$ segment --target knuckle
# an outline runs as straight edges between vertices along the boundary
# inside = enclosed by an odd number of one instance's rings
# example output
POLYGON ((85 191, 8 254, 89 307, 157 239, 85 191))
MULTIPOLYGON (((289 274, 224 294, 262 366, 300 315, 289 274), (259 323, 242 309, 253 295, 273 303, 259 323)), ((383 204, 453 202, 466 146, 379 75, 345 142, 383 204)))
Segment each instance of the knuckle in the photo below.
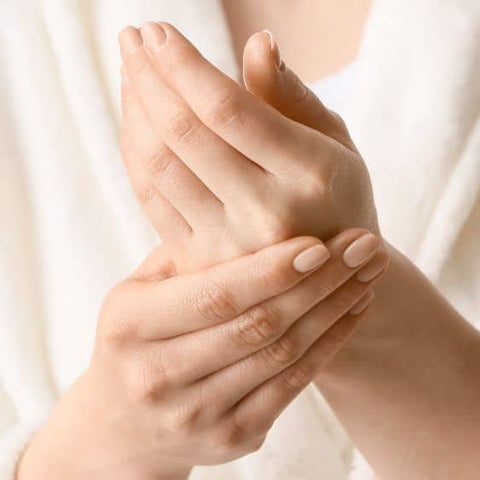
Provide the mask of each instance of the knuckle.
POLYGON ((329 173, 323 164, 318 163, 312 166, 299 184, 302 196, 307 199, 316 199, 323 198, 328 194, 330 182, 330 175, 329 173))
POLYGON ((191 112, 185 107, 180 106, 180 110, 169 118, 168 125, 166 130, 169 137, 175 142, 179 144, 188 144, 195 136, 198 129, 198 123, 191 112))
POLYGON ((165 393, 171 386, 170 378, 166 374, 163 368, 150 361, 145 356, 141 356, 135 363, 135 367, 131 369, 128 384, 128 389, 132 398, 138 402, 146 403, 157 402, 162 398, 165 393))
POLYGON ((267 357, 267 361, 275 368, 283 368, 293 362, 297 355, 297 346, 292 336, 287 334, 266 347, 263 351, 265 356, 267 357))
POLYGON ((162 420, 167 431, 188 434, 193 432, 197 424, 202 413, 202 409, 194 405, 192 401, 177 401, 163 413, 162 420))
POLYGON ((236 305, 233 296, 226 287, 219 284, 214 281, 210 280, 200 289, 196 299, 196 309, 201 316, 207 319, 215 321, 229 319, 233 318, 236 313, 236 305))
POLYGON ((265 442, 266 438, 266 435, 258 435, 254 437, 253 436, 249 444, 249 451, 251 452, 255 452, 261 449, 261 448, 265 442))
POLYGON ((251 345, 256 345, 265 343, 275 338, 277 334, 279 314, 273 308, 268 307, 264 304, 260 304, 244 313, 237 324, 238 332, 238 336, 242 342, 251 345))
POLYGON ((156 188, 153 184, 149 183, 134 184, 134 190, 137 197, 140 203, 147 205, 155 202, 158 198, 158 192, 156 188))
POLYGON ((169 169, 173 165, 174 159, 173 154, 166 148, 155 151, 155 153, 149 156, 144 159, 144 165, 147 172, 153 176, 157 177, 166 175, 169 169))
POLYGON ((312 379, 312 371, 307 365, 302 362, 298 362, 287 370, 284 374, 284 382, 287 387, 292 390, 297 390, 302 388, 309 384, 312 379))
POLYGON ((226 126, 234 121, 240 121, 241 108, 239 96, 231 89, 226 89, 225 91, 218 93, 213 101, 207 103, 204 109, 204 116, 205 120, 208 124, 220 127, 226 126))
POLYGON ((222 423, 213 436, 212 441, 214 448, 221 454, 227 454, 232 451, 243 450, 244 444, 245 434, 242 427, 233 419, 230 419, 222 423))
POLYGON ((279 215, 274 215, 270 212, 267 212, 259 218, 263 228, 258 230, 262 232, 262 240, 268 245, 274 244, 290 238, 292 233, 292 229, 289 221, 279 215))

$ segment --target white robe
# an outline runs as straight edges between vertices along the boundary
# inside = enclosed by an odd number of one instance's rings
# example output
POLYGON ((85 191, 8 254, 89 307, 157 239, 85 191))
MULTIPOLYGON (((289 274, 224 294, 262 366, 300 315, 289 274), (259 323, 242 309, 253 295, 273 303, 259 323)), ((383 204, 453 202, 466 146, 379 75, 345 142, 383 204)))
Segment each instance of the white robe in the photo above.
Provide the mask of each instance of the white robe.
MULTIPOLYGON (((65 391, 89 363, 99 306, 107 291, 141 261, 158 240, 134 200, 118 151, 119 71, 117 32, 126 24, 162 19, 175 23, 215 64, 232 76, 237 75, 226 24, 219 0, 99 0, 87 3, 81 0, 0 0, 0 163, 0 433, 0 480, 13 480, 14 463, 31 434, 51 410, 61 392, 65 391)), ((416 0, 377 0, 372 10, 358 64, 358 79, 352 104, 352 133, 371 171, 382 228, 385 235, 419 265, 471 322, 480 320, 480 3, 476 0, 416 0)), ((310 385, 278 419, 261 450, 237 461, 214 467, 196 467, 191 480, 241 479, 290 480, 369 478, 362 466, 351 472, 351 446, 315 388, 310 385)))

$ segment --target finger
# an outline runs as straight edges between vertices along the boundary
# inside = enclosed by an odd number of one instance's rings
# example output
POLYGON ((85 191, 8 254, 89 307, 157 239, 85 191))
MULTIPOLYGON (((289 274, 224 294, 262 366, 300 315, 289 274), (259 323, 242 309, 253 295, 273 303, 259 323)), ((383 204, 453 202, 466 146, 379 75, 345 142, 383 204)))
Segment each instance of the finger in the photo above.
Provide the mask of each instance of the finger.
POLYGON ((204 380, 202 388, 206 392, 215 392, 215 404, 219 411, 226 411, 234 406, 238 402, 260 385, 288 368, 304 356, 315 341, 323 336, 331 326, 359 303, 371 288, 372 281, 367 284, 361 283, 352 278, 321 302, 316 305, 292 325, 285 334, 271 344, 234 364, 228 366, 204 380), (230 384, 228 391, 224 390, 221 385, 230 384))
POLYGON ((191 226, 180 213, 162 194, 152 182, 150 176, 142 164, 142 157, 146 151, 142 147, 151 146, 154 141, 149 122, 137 108, 137 104, 133 98, 133 92, 128 80, 126 72, 122 69, 122 84, 121 88, 122 104, 122 121, 121 144, 122 156, 135 193, 143 209, 157 231, 164 241, 170 242, 189 237, 192 232, 191 226), (138 135, 132 137, 131 128, 137 129, 138 135))
POLYGON ((357 151, 345 124, 340 116, 325 106, 320 100, 285 63, 281 58, 279 47, 270 32, 264 31, 253 34, 246 43, 243 56, 243 75, 246 88, 257 97, 262 99, 289 118, 312 128, 336 140, 348 148, 357 151))
MULTIPOLYGON (((299 156, 298 145, 303 145, 305 149, 318 149, 318 133, 296 122, 291 121, 264 102, 260 101, 206 60, 191 43, 169 24, 150 24, 142 28, 145 46, 154 60, 156 68, 162 77, 183 99, 191 108, 197 117, 210 129, 248 158, 270 172, 283 175, 292 175, 292 159, 296 160, 295 166, 299 173, 303 173, 304 167, 311 168, 311 156, 299 156), (164 41, 158 42, 159 37, 164 41)), ((325 137, 325 149, 331 140, 325 137)))
POLYGON ((243 425, 246 431, 266 431, 291 402, 296 398, 307 385, 313 381, 351 337, 359 324, 366 316, 369 303, 367 302, 362 311, 354 315, 346 314, 327 331, 323 336, 316 340, 303 357, 293 365, 276 376, 272 378, 247 395, 236 407, 233 414, 238 424, 243 425))
POLYGON ((144 282, 131 285, 124 293, 125 303, 125 317, 135 322, 134 329, 141 338, 155 340, 170 338, 178 335, 208 327, 230 320, 241 314, 252 306, 291 288, 303 278, 310 275, 329 258, 328 249, 315 237, 298 237, 263 249, 257 252, 215 266, 200 272, 170 278, 161 282, 144 282), (309 251, 297 260, 293 260, 304 251, 309 251))
MULTIPOLYGON (((152 206, 151 202, 145 200, 150 198, 153 189, 157 189, 162 197, 178 212, 193 230, 206 229, 221 224, 224 215, 223 204, 165 144, 154 128, 137 97, 135 90, 129 83, 122 90, 122 104, 123 108, 122 129, 122 150, 125 163, 133 188, 141 202, 146 214, 159 234, 163 236, 169 231, 172 225, 165 223, 165 215, 152 206), (151 193, 145 195, 146 191, 151 193)), ((122 78, 128 81, 128 75, 124 66, 122 72, 122 78)))
MULTIPOLYGON (((157 134, 161 136, 166 144, 187 166, 222 202, 234 199, 239 195, 231 182, 225 182, 226 174, 237 182, 241 182, 247 192, 255 186, 255 178, 259 175, 264 176, 264 172, 255 164, 247 159, 218 136, 201 122, 188 105, 160 76, 152 64, 149 56, 142 47, 143 41, 138 30, 131 26, 121 32, 120 37, 124 61, 131 81, 143 106, 154 126, 157 134)), ((190 79, 191 83, 190 88, 199 89, 194 74, 190 79)))
MULTIPOLYGON (((278 340, 299 319, 319 303, 328 298, 323 307, 323 314, 319 314, 312 324, 317 336, 329 328, 339 315, 338 309, 329 307, 335 300, 334 292, 360 270, 363 275, 347 289, 349 297, 346 301, 343 294, 339 295, 340 300, 352 305, 364 292, 364 285, 374 278, 388 265, 388 255, 377 255, 374 259, 384 257, 380 261, 376 261, 374 266, 363 272, 362 262, 352 269, 343 262, 343 253, 352 245, 352 238, 359 239, 362 231, 358 230, 354 233, 345 232, 332 241, 331 258, 323 267, 289 290, 256 305, 231 321, 176 337, 162 346, 165 359, 169 364, 166 368, 171 372, 175 372, 175 378, 180 382, 188 383, 220 370, 260 350, 278 340), (190 362, 192 357, 196 359, 195 363, 190 362)), ((371 242, 372 251, 364 253, 367 259, 380 248, 381 243, 379 238, 377 242, 371 242)), ((300 334, 308 341, 312 337, 308 331, 300 334)), ((307 323, 303 328, 313 328, 307 323)))

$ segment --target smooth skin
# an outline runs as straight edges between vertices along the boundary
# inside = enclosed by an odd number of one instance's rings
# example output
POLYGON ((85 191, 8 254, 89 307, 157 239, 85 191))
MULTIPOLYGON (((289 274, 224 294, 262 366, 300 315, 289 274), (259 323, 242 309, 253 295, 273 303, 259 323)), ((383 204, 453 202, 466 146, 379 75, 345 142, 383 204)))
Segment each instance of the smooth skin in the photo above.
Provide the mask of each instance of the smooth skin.
MULTIPOLYGON (((122 140, 122 152, 136 193, 153 224, 170 249, 175 262, 183 272, 205 267, 296 235, 310 234, 325 239, 347 228, 360 226, 378 234, 378 228, 368 173, 363 160, 353 146, 342 120, 317 101, 318 111, 312 122, 319 130, 297 122, 256 98, 205 60, 195 48, 172 25, 152 23, 142 28, 145 45, 139 31, 130 26, 121 35, 122 54, 132 87, 123 89, 124 122, 122 140), (195 88, 192 88, 191 78, 195 78, 195 88)), ((306 91, 297 93, 296 103, 315 97, 306 91)))
POLYGON ((287 64, 306 81, 310 82, 338 72, 343 66, 354 60, 357 56, 367 18, 373 0, 261 0, 221 0, 230 31, 232 41, 240 72, 242 67, 242 60, 245 44, 252 34, 267 29, 272 31, 282 47, 282 53, 287 64))
MULTIPOLYGON (((264 243, 265 225, 284 225, 278 236, 293 232, 312 233, 322 238, 344 223, 376 227, 375 210, 363 163, 357 152, 351 147, 342 123, 305 89, 305 94, 284 98, 292 73, 280 64, 274 48, 266 58, 266 66, 256 72, 249 71, 247 61, 245 75, 249 89, 264 101, 247 94, 210 65, 171 26, 163 25, 168 40, 164 43, 143 51, 137 32, 131 28, 124 31, 122 40, 129 82, 162 141, 203 182, 216 192, 211 176, 196 165, 187 152, 200 152, 208 138, 209 157, 226 165, 222 171, 223 185, 233 185, 242 200, 262 190, 253 176, 246 188, 237 164, 230 170, 228 144, 252 163, 280 180, 283 201, 278 208, 275 196, 263 222, 255 217, 258 226, 255 235, 253 222, 248 224, 249 242, 264 243), (154 111, 177 112, 172 118, 181 118, 183 128, 169 128, 154 111), (156 104, 153 90, 157 89, 168 96, 156 104), (316 202, 302 206, 298 199, 311 198, 312 193, 316 202), (275 113, 265 102, 273 100, 272 105, 279 109, 275 113), (308 217, 315 205, 317 216, 308 217), (187 149, 179 149, 177 139, 187 149), (183 101, 184 112, 177 111, 183 101), (277 220, 272 222, 272 211, 277 220)), ((480 341, 478 332, 459 315, 421 273, 392 247, 388 246, 393 258, 391 268, 376 290, 377 298, 368 319, 316 381, 356 442, 381 478, 398 480, 417 478, 441 480, 457 476, 467 479, 477 478, 480 467, 478 448, 480 441, 480 341)), ((239 213, 238 234, 233 231, 226 236, 227 242, 240 238, 246 218, 239 213)), ((145 46, 152 43, 151 24, 141 29, 145 46)), ((236 244, 234 250, 251 248, 251 244, 236 244)), ((271 188, 267 180, 262 189, 271 188)))
POLYGON ((179 275, 165 246, 158 247, 130 277, 113 289, 105 301, 100 316, 93 357, 89 368, 63 398, 44 427, 34 438, 20 462, 17 478, 21 480, 99 479, 112 478, 122 480, 185 479, 194 465, 220 464, 259 449, 272 424, 291 401, 313 380, 350 336, 363 317, 372 299, 372 287, 389 263, 381 239, 359 228, 342 233, 324 245, 315 237, 297 237, 198 272, 179 275), (383 258, 381 271, 372 279, 368 273, 379 258, 383 258))

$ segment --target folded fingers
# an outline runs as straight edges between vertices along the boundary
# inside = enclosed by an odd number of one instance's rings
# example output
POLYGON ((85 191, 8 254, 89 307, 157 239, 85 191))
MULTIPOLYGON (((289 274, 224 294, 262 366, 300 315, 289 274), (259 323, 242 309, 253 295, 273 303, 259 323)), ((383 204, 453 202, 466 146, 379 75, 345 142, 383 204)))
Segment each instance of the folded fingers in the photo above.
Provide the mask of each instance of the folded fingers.
POLYGON ((146 214, 161 237, 167 240, 173 233, 173 238, 178 240, 178 234, 222 224, 224 212, 222 203, 196 176, 163 141, 156 131, 139 100, 136 92, 132 85, 125 67, 122 67, 122 117, 121 140, 122 154, 126 168, 134 190, 146 214))
MULTIPOLYGON (((132 27, 122 30, 120 40, 124 62, 131 82, 134 86, 141 104, 151 121, 156 133, 195 175, 223 202, 238 198, 238 191, 233 187, 242 182, 245 195, 256 186, 255 177, 264 172, 218 136, 201 121, 185 101, 159 74, 152 62, 151 57, 143 47, 143 40, 138 30, 132 27)), ((195 90, 199 88, 194 74, 190 79, 189 89, 195 90)))

